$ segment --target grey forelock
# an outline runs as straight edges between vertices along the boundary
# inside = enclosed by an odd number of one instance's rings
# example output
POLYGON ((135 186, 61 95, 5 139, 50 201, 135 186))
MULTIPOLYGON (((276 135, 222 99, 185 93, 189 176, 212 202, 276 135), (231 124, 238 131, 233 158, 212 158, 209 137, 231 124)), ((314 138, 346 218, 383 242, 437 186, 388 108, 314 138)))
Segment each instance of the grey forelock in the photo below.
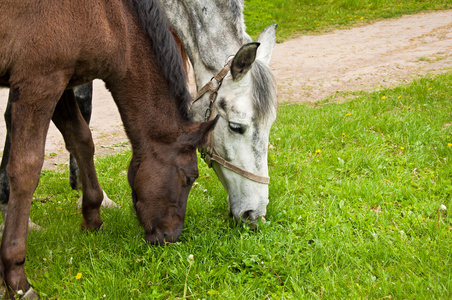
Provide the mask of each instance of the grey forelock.
POLYGON ((269 68, 262 61, 256 60, 253 65, 251 70, 252 82, 252 87, 253 103, 257 118, 261 120, 267 118, 271 114, 276 114, 277 107, 276 88, 276 84, 273 76, 269 68))
POLYGON ((205 67, 213 72, 218 71, 224 64, 228 56, 235 54, 243 44, 251 42, 250 38, 246 33, 243 14, 244 0, 160 0, 167 14, 171 21, 171 25, 181 40, 192 62, 195 58, 200 59, 205 67))
POLYGON ((191 20, 193 27, 187 30, 192 30, 201 58, 205 65, 213 70, 217 70, 222 67, 226 58, 230 55, 234 55, 243 43, 248 41, 244 23, 243 10, 243 0, 202 0, 200 1, 188 0, 189 5, 186 7, 190 15, 192 15, 191 20))
POLYGON ((244 0, 228 0, 227 3, 233 19, 232 22, 236 25, 238 34, 240 39, 242 43, 246 43, 250 42, 249 40, 249 36, 245 33, 246 29, 244 21, 243 9, 244 5, 244 0))

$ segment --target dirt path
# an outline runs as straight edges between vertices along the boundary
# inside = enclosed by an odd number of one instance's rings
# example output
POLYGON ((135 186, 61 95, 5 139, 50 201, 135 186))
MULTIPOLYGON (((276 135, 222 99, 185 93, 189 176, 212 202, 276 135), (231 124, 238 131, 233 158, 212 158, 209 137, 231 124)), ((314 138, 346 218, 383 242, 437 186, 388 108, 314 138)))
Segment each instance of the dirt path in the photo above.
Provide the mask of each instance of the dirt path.
MULTIPOLYGON (((305 36, 276 45, 272 60, 272 69, 278 84, 278 101, 302 102, 307 101, 318 101, 337 92, 363 90, 373 90, 400 85, 426 73, 438 73, 452 70, 452 12, 451 10, 400 17, 402 18, 381 21, 373 24, 347 30, 339 30, 323 35, 305 36)), ((95 81, 94 86, 93 114, 91 128, 96 147, 96 154, 100 155, 114 152, 125 148, 128 144, 117 109, 110 95, 101 81, 95 81)), ((45 168, 53 168, 56 164, 67 163, 67 155, 61 135, 52 123, 47 139, 45 168)), ((5 111, 8 89, 0 89, 0 111, 5 111)), ((0 121, 0 146, 3 147, 6 129, 3 121, 0 121)))
POLYGON ((407 16, 396 19, 386 20, 365 26, 346 30, 342 30, 319 36, 306 36, 277 45, 273 57, 273 71, 278 83, 278 101, 285 101, 296 102, 321 100, 340 91, 373 90, 395 86, 411 81, 415 78, 429 72, 436 73, 451 70, 452 66, 452 10, 407 16))

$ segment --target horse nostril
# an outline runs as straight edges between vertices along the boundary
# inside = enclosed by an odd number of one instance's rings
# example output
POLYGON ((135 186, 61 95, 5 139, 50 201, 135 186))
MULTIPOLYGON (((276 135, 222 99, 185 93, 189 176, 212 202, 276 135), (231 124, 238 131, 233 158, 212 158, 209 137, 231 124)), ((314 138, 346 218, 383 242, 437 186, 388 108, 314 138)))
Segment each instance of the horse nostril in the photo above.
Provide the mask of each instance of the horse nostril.
POLYGON ((169 243, 173 243, 177 242, 181 234, 183 227, 183 221, 174 226, 166 225, 155 226, 150 230, 145 232, 145 240, 151 244, 158 245, 162 246, 169 243))
POLYGON ((171 235, 165 232, 163 235, 163 241, 164 239, 163 243, 172 243, 173 241, 171 235))
POLYGON ((176 232, 171 232, 169 233, 165 232, 163 236, 164 240, 164 243, 173 243, 177 242, 180 234, 179 234, 176 232))
POLYGON ((247 210, 249 211, 245 211, 242 215, 241 218, 243 222, 248 222, 253 221, 251 215, 253 211, 251 210, 247 210))
POLYGON ((176 243, 180 235, 180 232, 175 232, 163 231, 165 232, 158 231, 160 232, 152 233, 146 233, 145 236, 145 240, 151 244, 154 245, 159 246, 157 245, 162 246, 168 243, 176 243))
POLYGON ((245 211, 241 216, 241 221, 244 223, 248 224, 250 230, 254 230, 257 229, 257 225, 258 217, 255 217, 256 211, 252 210, 247 210, 249 211, 245 211))
POLYGON ((146 233, 145 236, 145 240, 151 244, 156 246, 160 245, 160 246, 164 245, 164 239, 162 235, 158 233, 146 233))

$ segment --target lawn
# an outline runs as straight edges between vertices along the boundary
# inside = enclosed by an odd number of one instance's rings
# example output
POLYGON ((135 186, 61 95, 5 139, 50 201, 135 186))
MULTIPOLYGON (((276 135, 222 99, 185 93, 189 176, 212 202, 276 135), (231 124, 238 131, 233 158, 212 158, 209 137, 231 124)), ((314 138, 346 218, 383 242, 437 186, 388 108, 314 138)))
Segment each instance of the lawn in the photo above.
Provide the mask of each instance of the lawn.
POLYGON ((277 35, 277 40, 280 41, 303 34, 321 33, 332 29, 343 28, 369 23, 379 19, 399 17, 405 14, 412 14, 421 11, 429 11, 447 9, 452 9, 452 1, 448 0, 433 0, 429 1, 421 0, 411 0, 407 1, 395 0, 245 0, 245 20, 247 27, 247 31, 252 37, 256 38, 261 31, 267 26, 275 23, 279 24, 277 35))
POLYGON ((102 187, 121 208, 103 210, 104 228, 98 233, 80 232, 81 215, 75 204, 78 194, 70 190, 66 173, 44 171, 32 205, 32 219, 45 228, 43 232, 34 232, 29 236, 26 268, 31 281, 44 299, 170 299, 186 297, 197 299, 261 299, 342 298, 445 299, 451 297, 452 255, 451 186, 452 132, 451 124, 452 100, 452 73, 422 79, 406 86, 361 95, 353 100, 341 103, 331 99, 315 104, 281 105, 272 131, 269 158, 271 181, 267 221, 254 232, 227 217, 226 194, 212 171, 201 161, 199 178, 189 197, 185 226, 179 243, 156 248, 144 242, 142 230, 133 211, 126 173, 130 152, 100 158, 96 163, 102 187))

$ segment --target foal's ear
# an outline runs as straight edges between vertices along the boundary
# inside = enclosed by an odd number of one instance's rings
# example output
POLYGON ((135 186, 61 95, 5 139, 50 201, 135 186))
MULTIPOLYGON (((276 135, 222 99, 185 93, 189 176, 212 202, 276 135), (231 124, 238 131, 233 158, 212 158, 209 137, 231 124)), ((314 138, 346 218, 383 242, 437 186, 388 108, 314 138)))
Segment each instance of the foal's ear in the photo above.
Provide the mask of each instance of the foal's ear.
POLYGON ((247 73, 250 69, 256 58, 256 53, 260 43, 255 42, 246 44, 241 47, 234 57, 232 61, 231 68, 231 74, 234 81, 241 80, 247 73))
POLYGON ((209 121, 203 122, 198 122, 192 125, 192 129, 189 134, 185 138, 183 142, 195 148, 197 148, 207 143, 207 139, 209 134, 214 128, 220 116, 218 114, 214 119, 209 121))

